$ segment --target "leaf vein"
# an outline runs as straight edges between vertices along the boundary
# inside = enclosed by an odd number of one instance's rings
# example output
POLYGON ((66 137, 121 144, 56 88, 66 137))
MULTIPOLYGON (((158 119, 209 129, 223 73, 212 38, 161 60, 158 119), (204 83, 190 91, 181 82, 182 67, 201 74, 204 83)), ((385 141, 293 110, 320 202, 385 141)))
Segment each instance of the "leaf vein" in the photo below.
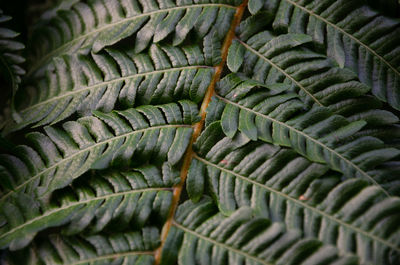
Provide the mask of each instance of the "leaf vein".
POLYGON ((266 61, 270 64, 275 68, 281 72, 294 83, 301 89, 320 106, 325 106, 313 95, 302 85, 285 71, 280 67, 267 58, 257 51, 244 42, 242 40, 238 39, 239 43, 241 43, 245 48, 249 50, 255 54, 259 57, 266 61))
POLYGON ((257 257, 255 257, 243 251, 234 248, 205 236, 198 233, 185 227, 182 225, 174 221, 173 225, 187 233, 189 233, 205 241, 207 241, 213 244, 226 249, 230 251, 238 254, 247 258, 247 259, 251 259, 261 264, 268 265, 272 265, 271 263, 267 263, 267 262, 257 257))
POLYGON ((339 153, 335 150, 329 147, 316 139, 313 138, 301 131, 296 129, 296 128, 290 126, 285 123, 275 119, 267 115, 263 114, 262 114, 251 109, 243 106, 239 104, 228 100, 218 95, 214 95, 218 98, 224 102, 238 107, 254 114, 262 117, 272 121, 273 122, 285 127, 291 130, 313 142, 335 155, 352 167, 358 172, 369 180, 375 185, 379 187, 388 197, 390 196, 387 191, 380 186, 375 180, 375 179, 366 172, 359 167, 350 160, 345 157, 339 153))
POLYGON ((305 203, 292 197, 291 197, 284 193, 274 189, 266 185, 257 182, 248 178, 228 169, 222 167, 206 160, 202 158, 195 154, 194 157, 198 160, 203 163, 214 167, 231 175, 233 175, 254 185, 258 186, 278 195, 283 197, 288 200, 292 201, 300 205, 305 208, 309 209, 343 226, 345 226, 359 233, 371 238, 384 244, 400 252, 400 247, 397 246, 390 242, 386 240, 376 236, 366 231, 362 230, 351 224, 345 222, 316 208, 305 203))
POLYGON ((145 131, 161 129, 166 128, 191 128, 191 126, 189 125, 165 125, 161 126, 156 126, 148 128, 138 130, 127 133, 117 136, 111 138, 97 143, 93 145, 83 149, 81 149, 77 152, 70 156, 64 159, 63 159, 38 173, 19 185, 12 190, 5 194, 0 198, 0 204, 8 197, 12 194, 17 192, 20 189, 35 179, 39 177, 46 172, 51 170, 52 169, 65 162, 71 160, 78 155, 94 148, 100 145, 103 145, 121 138, 123 138, 133 134, 145 132, 145 131))
POLYGON ((306 12, 320 20, 332 27, 343 33, 343 34, 347 36, 364 47, 375 56, 384 63, 392 70, 397 74, 395 75, 400 75, 400 72, 396 70, 396 68, 391 65, 386 59, 381 56, 370 47, 346 31, 335 24, 326 19, 321 16, 316 14, 312 11, 290 0, 284 0, 289 3, 306 12))
POLYGON ((74 39, 68 41, 57 48, 51 51, 42 57, 36 64, 32 66, 28 74, 27 75, 29 76, 39 68, 43 64, 60 52, 70 45, 97 33, 108 29, 120 24, 135 20, 136 19, 161 13, 168 12, 175 10, 184 9, 198 8, 209 7, 221 7, 233 9, 237 7, 225 4, 220 4, 211 3, 207 4, 188 5, 175 7, 158 10, 145 13, 135 16, 131 17, 112 23, 106 25, 95 30, 89 32, 74 39))

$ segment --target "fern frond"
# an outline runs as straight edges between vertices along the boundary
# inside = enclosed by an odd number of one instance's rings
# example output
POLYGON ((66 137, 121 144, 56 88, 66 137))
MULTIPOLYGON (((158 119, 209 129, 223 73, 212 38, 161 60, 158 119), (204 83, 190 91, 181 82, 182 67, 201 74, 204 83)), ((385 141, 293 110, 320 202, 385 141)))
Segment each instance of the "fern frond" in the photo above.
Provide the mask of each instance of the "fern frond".
POLYGON ((290 230, 280 223, 273 223, 264 217, 253 216, 250 208, 241 208, 228 217, 218 213, 210 200, 205 199, 197 204, 186 202, 181 205, 176 214, 176 220, 168 237, 163 259, 161 264, 175 264, 173 260, 177 259, 179 264, 191 265, 196 264, 204 265, 209 264, 217 265, 240 264, 264 265, 281 264, 360 264, 355 256, 343 255, 334 247, 311 238, 302 239, 299 230, 290 230))
POLYGON ((171 187, 179 181, 179 172, 175 172, 166 162, 161 168, 152 165, 140 167, 128 172, 118 172, 87 174, 83 177, 83 181, 79 180, 69 187, 55 192, 49 204, 42 204, 30 196, 23 194, 16 195, 4 205, 0 210, 2 217, 7 223, 0 228, 0 248, 9 247, 12 251, 25 247, 35 236, 38 232, 54 226, 67 225, 63 230, 63 234, 71 235, 84 233, 95 234, 112 227, 112 231, 124 231, 125 229, 140 228, 151 222, 155 224, 165 221, 168 214, 172 199, 171 187))
POLYGON ((32 41, 35 60, 30 68, 30 73, 43 70, 52 57, 74 53, 81 49, 91 49, 96 52, 135 34, 135 40, 134 49, 135 53, 143 51, 151 42, 158 43, 171 35, 174 46, 182 43, 191 31, 201 38, 212 32, 213 27, 221 40, 226 33, 235 11, 236 0, 201 1, 201 2, 189 0, 181 1, 158 1, 150 0, 118 1, 114 0, 106 2, 99 0, 86 3, 80 2, 72 6, 71 10, 61 10, 56 18, 49 21, 47 25, 39 29, 32 41))
POLYGON ((361 177, 372 183, 376 184, 381 177, 371 172, 375 167, 398 156, 400 151, 394 148, 388 147, 380 140, 371 136, 357 137, 353 136, 366 125, 366 121, 358 121, 350 122, 341 115, 332 115, 330 111, 325 108, 313 106, 310 110, 300 101, 295 93, 282 92, 264 87, 260 90, 254 82, 242 79, 235 74, 231 74, 224 78, 217 89, 217 98, 226 104, 221 117, 223 131, 227 136, 233 137, 238 130, 254 141, 258 139, 279 145, 291 147, 299 153, 312 161, 326 164, 333 169, 343 173, 347 177, 361 177))
MULTIPOLYGON (((376 98, 365 96, 370 88, 359 81, 356 75, 351 70, 339 68, 328 58, 303 46, 311 41, 311 37, 303 34, 287 34, 276 36, 268 31, 262 31, 250 37, 244 36, 240 39, 235 40, 230 48, 230 55, 227 61, 231 71, 235 72, 242 71, 249 77, 269 85, 282 82, 288 85, 288 90, 293 90, 299 94, 301 99, 309 106, 314 105, 327 107, 333 112, 353 119, 363 119, 391 124, 398 122, 396 115, 384 110, 379 110, 381 103, 376 98), (237 62, 230 58, 240 58, 237 62)), ((242 35, 246 35, 254 25, 243 22, 245 26, 241 28, 242 35)))
MULTIPOLYGON (((267 10, 274 12, 275 18, 272 24, 274 29, 281 32, 302 33, 310 35, 313 39, 315 45, 326 51, 328 56, 332 58, 342 67, 347 66, 357 73, 360 80, 372 88, 372 93, 380 99, 387 102, 396 109, 400 109, 400 48, 400 20, 384 16, 366 5, 364 1, 348 0, 335 1, 282 0, 272 2, 267 6, 267 10)), ((253 12, 258 11, 256 8, 253 12)))
POLYGON ((180 101, 179 105, 175 103, 157 106, 143 106, 133 109, 105 114, 97 111, 95 115, 64 123, 63 128, 49 127, 45 128, 47 135, 37 132, 26 135, 32 142, 33 147, 23 146, 16 147, 15 155, 1 155, 1 162, 2 172, 1 181, 3 189, 0 199, 1 204, 14 193, 36 193, 39 197, 49 195, 51 191, 64 187, 72 181, 90 169, 104 169, 108 167, 126 167, 146 162, 152 160, 159 164, 167 161, 173 165, 178 164, 188 145, 192 132, 191 124, 198 120, 197 106, 189 101, 180 101), (11 182, 11 186, 3 185, 11 182))
POLYGON ((93 110, 107 112, 116 109, 116 105, 123 109, 140 105, 168 103, 180 99, 189 99, 197 103, 204 97, 205 91, 211 80, 214 71, 210 66, 212 62, 209 53, 202 52, 200 46, 187 46, 180 48, 166 45, 160 46, 152 44, 148 53, 134 54, 133 50, 122 50, 108 49, 103 53, 93 54, 86 56, 66 56, 62 58, 56 58, 54 62, 55 69, 49 71, 46 80, 42 80, 41 85, 34 89, 29 103, 19 111, 23 121, 19 123, 9 120, 2 132, 6 134, 24 127, 33 123, 38 126, 59 122, 76 112, 82 116, 90 115, 93 110))
MULTIPOLYGON (((384 192, 375 185, 369 185, 366 181, 359 179, 344 180, 340 174, 330 171, 324 165, 311 162, 297 154, 293 150, 259 142, 252 142, 246 137, 240 134, 231 139, 224 136, 219 124, 215 122, 204 131, 202 137, 206 137, 196 146, 198 154, 192 163, 186 183, 189 196, 194 201, 202 195, 198 183, 204 183, 205 189, 215 200, 220 211, 228 216, 241 207, 252 207, 257 216, 262 216, 276 222, 282 222, 290 229, 297 229, 302 232, 304 237, 314 237, 325 243, 335 245, 340 251, 356 254, 366 261, 378 260, 388 252, 400 252, 400 230, 395 228, 400 219, 400 200, 397 196, 388 198, 384 192), (214 144, 206 144, 211 137, 214 144)), ((388 190, 392 189, 399 191, 399 181, 387 178, 385 184, 388 190)), ((400 170, 391 174, 398 177, 400 170)))
POLYGON ((87 264, 182 265, 400 265, 400 127, 399 123, 400 97, 399 19, 385 17, 385 8, 375 8, 385 1, 333 0, 77 0, 51 1, 61 3, 43 16, 36 26, 29 27, 28 74, 24 78, 24 87, 15 96, 15 106, 21 115, 20 120, 10 119, 0 123, 4 142, 0 156, 0 263, 7 265, 87 264))
POLYGON ((89 264, 119 264, 142 265, 152 265, 154 261, 153 253, 159 243, 159 229, 152 227, 147 227, 139 231, 120 233, 115 233, 107 235, 76 236, 72 237, 62 236, 58 234, 52 234, 44 238, 33 245, 35 247, 19 252, 10 252, 2 256, 2 264, 16 265, 21 264, 51 265, 58 264, 68 265, 89 264))

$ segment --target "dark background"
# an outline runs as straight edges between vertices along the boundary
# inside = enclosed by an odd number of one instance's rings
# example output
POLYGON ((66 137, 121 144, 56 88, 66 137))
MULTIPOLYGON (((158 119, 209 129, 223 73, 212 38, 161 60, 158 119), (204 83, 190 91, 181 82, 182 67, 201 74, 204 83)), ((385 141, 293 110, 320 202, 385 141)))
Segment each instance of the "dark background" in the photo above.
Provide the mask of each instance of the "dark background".
POLYGON ((12 16, 13 19, 5 24, 10 28, 16 31, 21 33, 19 40, 25 44, 27 39, 28 33, 27 35, 28 25, 31 26, 39 19, 41 13, 45 11, 48 8, 50 8, 56 5, 58 1, 56 0, 0 0, 0 7, 5 15, 12 16))

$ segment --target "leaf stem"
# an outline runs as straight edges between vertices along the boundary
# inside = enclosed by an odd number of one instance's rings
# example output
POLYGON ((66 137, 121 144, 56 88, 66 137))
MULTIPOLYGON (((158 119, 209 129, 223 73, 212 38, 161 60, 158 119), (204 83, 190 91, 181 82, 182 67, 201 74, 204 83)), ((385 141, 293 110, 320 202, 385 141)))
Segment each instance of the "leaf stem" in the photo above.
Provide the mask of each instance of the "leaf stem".
POLYGON ((0 247, 4 247, 8 239, 7 237, 12 237, 12 234, 21 230, 25 229, 31 225, 41 221, 46 223, 46 218, 52 218, 52 216, 57 215, 68 209, 76 207, 84 207, 85 204, 89 204, 96 201, 105 201, 112 198, 119 197, 124 197, 124 196, 138 193, 153 192, 157 192, 165 190, 171 190, 168 188, 163 187, 151 188, 145 188, 134 190, 129 190, 127 191, 108 194, 102 196, 89 198, 84 200, 73 202, 67 205, 48 211, 17 226, 0 235, 0 247))
POLYGON ((161 234, 161 244, 155 253, 155 265, 159 265, 161 262, 163 248, 170 229, 174 222, 174 216, 180 200, 180 196, 183 189, 190 165, 194 155, 194 152, 192 147, 194 142, 196 141, 203 129, 206 116, 206 110, 210 102, 212 97, 215 93, 215 85, 220 80, 223 68, 225 66, 229 48, 230 47, 235 36, 235 28, 239 25, 248 2, 248 0, 243 0, 242 4, 238 6, 229 30, 224 40, 221 51, 222 60, 215 68, 215 72, 201 105, 200 112, 201 120, 197 123, 193 125, 194 131, 190 142, 185 154, 183 163, 180 174, 181 182, 173 188, 173 199, 168 218, 163 227, 161 234))
POLYGON ((153 255, 154 252, 152 251, 132 251, 128 252, 114 253, 91 258, 85 259, 84 260, 80 260, 76 262, 68 264, 69 265, 91 264, 92 264, 98 261, 103 261, 108 259, 111 261, 110 262, 120 258, 124 258, 129 256, 142 255, 153 255))

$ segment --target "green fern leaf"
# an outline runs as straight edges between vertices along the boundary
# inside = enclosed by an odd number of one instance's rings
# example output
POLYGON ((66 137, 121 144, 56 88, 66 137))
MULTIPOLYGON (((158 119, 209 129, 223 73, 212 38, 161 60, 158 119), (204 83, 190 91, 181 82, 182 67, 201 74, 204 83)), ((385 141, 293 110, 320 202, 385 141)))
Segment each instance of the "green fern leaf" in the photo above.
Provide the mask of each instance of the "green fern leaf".
POLYGON ((253 85, 243 84, 243 80, 233 74, 221 79, 220 86, 217 90, 219 94, 218 98, 227 105, 224 110, 221 117, 222 128, 225 134, 231 137, 235 135, 236 131, 240 131, 253 141, 260 140, 292 148, 312 161, 328 164, 332 169, 342 172, 347 177, 361 177, 373 183, 377 183, 375 179, 379 179, 379 175, 375 176, 368 172, 378 165, 397 157, 400 153, 398 149, 386 147, 383 142, 375 138, 366 136, 359 138, 350 138, 366 125, 365 121, 348 122, 344 117, 337 115, 332 115, 327 109, 315 106, 310 109, 297 99, 297 94, 284 92, 278 93, 272 89, 268 91, 265 87, 258 89, 253 85))
MULTIPOLYGON (((311 38, 307 35, 301 34, 287 34, 275 36, 270 31, 263 31, 256 34, 247 40, 235 40, 230 49, 240 46, 244 49, 244 58, 240 64, 236 63, 233 67, 229 55, 227 63, 232 72, 242 71, 251 78, 267 84, 274 84, 278 82, 290 84, 290 90, 294 90, 307 105, 323 106, 329 108, 332 112, 347 116, 352 120, 361 119, 374 122, 379 121, 390 124, 398 123, 398 118, 388 111, 376 110, 382 106, 379 101, 366 96, 370 88, 359 81, 352 71, 336 67, 333 62, 324 56, 307 49, 303 44, 310 42, 311 38)), ((247 28, 254 25, 250 24, 246 27, 242 27, 241 31, 246 34, 247 28)))
MULTIPOLYGON (((37 59, 30 67, 31 74, 42 69, 52 57, 67 54, 71 54, 81 49, 92 49, 96 52, 134 34, 136 35, 134 49, 135 53, 143 51, 151 41, 157 43, 163 40, 169 35, 173 35, 173 45, 181 44, 190 32, 194 31, 201 38, 208 34, 216 24, 220 25, 229 24, 234 13, 235 5, 239 2, 234 0, 206 1, 199 2, 190 0, 180 1, 176 3, 169 1, 142 0, 126 1, 121 2, 114 0, 105 2, 98 0, 87 3, 79 2, 72 6, 71 10, 65 10, 59 11, 60 15, 49 21, 47 25, 38 29, 32 40, 33 44, 38 43, 37 39, 41 39, 40 45, 36 45, 33 50, 37 59)), ((217 31, 221 37, 225 36, 227 28, 221 28, 217 31)))
POLYGON ((2 156, 3 178, 10 178, 8 182, 13 183, 12 188, 3 192, 0 202, 2 203, 14 193, 35 193, 40 197, 48 195, 54 190, 64 187, 89 169, 103 169, 110 166, 117 167, 128 167, 134 164, 144 163, 150 159, 159 163, 166 160, 173 165, 178 163, 183 155, 189 142, 192 130, 189 125, 197 120, 197 114, 189 101, 181 101, 183 111, 176 112, 176 104, 169 104, 157 107, 153 106, 143 106, 139 108, 105 114, 97 112, 95 116, 81 118, 75 122, 65 122, 62 129, 55 127, 46 127, 47 136, 37 132, 32 133, 27 136, 32 142, 33 148, 26 146, 21 146, 16 149, 17 156, 6 155, 2 156))
MULTIPOLYGON (((356 254, 364 260, 373 260, 377 257, 383 255, 384 251, 400 252, 399 230, 385 230, 377 224, 384 222, 395 224, 400 217, 399 212, 400 202, 399 198, 387 198, 386 194, 375 185, 369 185, 365 180, 355 179, 343 181, 344 176, 331 171, 324 165, 311 162, 297 154, 292 150, 260 142, 252 142, 243 135, 239 134, 232 139, 224 136, 217 121, 207 128, 199 139, 220 137, 214 145, 197 145, 197 153, 191 166, 197 170, 190 170, 186 184, 189 191, 197 187, 192 187, 195 183, 188 181, 195 178, 199 182, 208 183, 207 190, 215 200, 220 212, 226 215, 230 215, 241 207, 252 207, 257 216, 262 216, 271 220, 285 223, 286 227, 303 231, 304 237, 315 237, 327 244, 335 245, 340 251, 356 254), (375 245, 372 249, 373 257, 366 254, 363 250, 367 244, 375 245), (353 237, 363 238, 363 242, 357 241, 349 245, 346 240, 353 237)), ((396 179, 387 181, 383 186, 395 193, 400 189, 396 179)), ((188 192, 191 199, 196 202, 197 197, 191 197, 192 193, 188 192)), ((400 171, 396 170, 392 175, 398 175, 400 171)), ((204 140, 199 143, 208 142, 204 140)))
POLYGON ((372 92, 380 99, 386 101, 394 108, 400 109, 400 96, 399 92, 400 84, 399 51, 396 47, 400 45, 400 24, 398 19, 393 19, 382 15, 368 6, 362 1, 311 1, 283 0, 273 2, 267 9, 276 12, 273 24, 274 30, 308 34, 313 38, 315 45, 326 51, 327 55, 336 60, 341 67, 347 66, 357 73, 361 81, 372 87, 372 92))
POLYGON ((43 14, 37 25, 26 25, 29 42, 27 53, 29 71, 15 97, 15 105, 22 119, 17 121, 7 117, 1 125, 5 144, 0 147, 0 204, 0 263, 14 265, 36 264, 245 265, 268 264, 319 265, 359 264, 368 265, 400 265, 400 196, 399 55, 398 19, 386 17, 393 12, 379 6, 385 1, 276 0, 69 0, 43 14))
POLYGON ((89 56, 70 56, 55 60, 55 72, 49 71, 47 79, 31 93, 36 93, 35 100, 19 111, 23 121, 17 124, 10 119, 2 133, 7 134, 33 123, 38 126, 59 122, 76 112, 83 116, 90 115, 93 110, 108 112, 114 109, 116 104, 121 104, 124 109, 139 105, 167 103, 175 99, 190 99, 195 102, 199 102, 203 97, 208 84, 212 77, 213 69, 204 63, 207 57, 203 54, 198 46, 177 47, 152 45, 148 53, 135 55, 132 50, 123 51, 108 49, 106 53, 93 54, 89 56))
POLYGON ((202 200, 197 206, 187 201, 178 209, 176 219, 170 235, 167 240, 170 244, 166 250, 173 252, 172 248, 180 247, 176 256, 166 255, 160 264, 174 264, 174 259, 177 259, 179 264, 213 264, 217 265, 228 264, 260 264, 264 265, 277 264, 336 264, 359 264, 355 256, 341 255, 338 250, 315 239, 302 239, 299 231, 286 229, 281 223, 273 223, 267 219, 260 217, 253 217, 251 208, 242 208, 226 217, 216 211, 209 200, 202 200))
POLYGON ((67 265, 80 264, 120 264, 145 265, 150 265, 154 263, 153 252, 159 243, 159 232, 157 228, 151 227, 147 227, 140 231, 136 231, 124 233, 116 233, 106 236, 99 235, 67 237, 56 234, 51 234, 44 240, 35 244, 35 250, 22 252, 17 255, 10 253, 4 257, 2 257, 2 261, 6 264, 36 264, 44 265, 63 264, 67 265))
POLYGON ((77 181, 70 187, 56 192, 52 197, 54 197, 50 204, 41 204, 33 198, 24 194, 19 194, 7 202, 1 209, 3 217, 7 222, 0 230, 0 248, 9 247, 12 251, 26 246, 38 232, 50 227, 65 225, 64 234, 72 235, 87 232, 91 234, 95 234, 114 224, 118 223, 119 231, 131 227, 140 228, 154 219, 158 221, 165 221, 168 214, 172 199, 172 193, 170 189, 177 181, 177 175, 166 162, 161 169, 154 166, 144 166, 128 172, 114 172, 90 175, 86 174, 84 183, 77 181), (25 214, 29 210, 29 215, 25 214))

